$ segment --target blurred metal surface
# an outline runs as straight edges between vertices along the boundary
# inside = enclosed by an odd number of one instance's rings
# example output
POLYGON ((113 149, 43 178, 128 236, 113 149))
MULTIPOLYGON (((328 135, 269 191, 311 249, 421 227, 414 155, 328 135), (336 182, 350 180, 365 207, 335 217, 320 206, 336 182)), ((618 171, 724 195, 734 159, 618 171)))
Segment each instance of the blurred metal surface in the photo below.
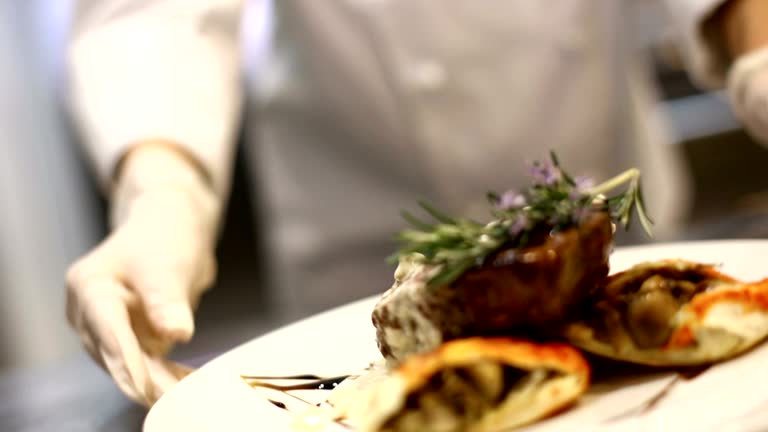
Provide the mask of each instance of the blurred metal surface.
POLYGON ((43 368, 8 371, 0 375, 0 431, 9 432, 135 432, 140 430, 146 412, 144 408, 132 403, 119 392, 109 377, 90 360, 79 357, 74 360, 43 368))

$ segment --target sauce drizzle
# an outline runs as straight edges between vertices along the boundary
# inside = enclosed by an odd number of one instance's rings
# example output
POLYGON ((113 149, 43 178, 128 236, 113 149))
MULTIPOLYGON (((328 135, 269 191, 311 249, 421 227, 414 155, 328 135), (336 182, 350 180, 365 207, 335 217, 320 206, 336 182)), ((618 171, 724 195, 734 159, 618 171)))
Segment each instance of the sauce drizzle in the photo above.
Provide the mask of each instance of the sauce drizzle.
MULTIPOLYGON (((321 403, 315 404, 288 392, 294 390, 331 390, 352 375, 345 375, 333 377, 322 377, 311 374, 300 374, 302 375, 279 376, 263 376, 241 375, 241 378, 250 386, 254 388, 259 387, 267 388, 278 391, 311 407, 320 407, 321 403), (297 384, 283 385, 267 382, 264 380, 308 380, 310 381, 297 384)), ((266 399, 272 404, 278 408, 291 412, 288 408, 285 403, 277 400, 266 399)), ((351 426, 337 419, 332 420, 332 422, 347 429, 351 429, 351 426)), ((309 416, 307 419, 312 420, 309 416)))
POLYGON ((263 387, 281 391, 300 390, 330 390, 334 388, 351 375, 344 375, 335 377, 325 378, 318 377, 314 375, 298 375, 293 377, 244 376, 241 377, 253 387, 263 387), (270 383, 262 381, 266 379, 310 379, 311 381, 299 384, 283 385, 270 383))

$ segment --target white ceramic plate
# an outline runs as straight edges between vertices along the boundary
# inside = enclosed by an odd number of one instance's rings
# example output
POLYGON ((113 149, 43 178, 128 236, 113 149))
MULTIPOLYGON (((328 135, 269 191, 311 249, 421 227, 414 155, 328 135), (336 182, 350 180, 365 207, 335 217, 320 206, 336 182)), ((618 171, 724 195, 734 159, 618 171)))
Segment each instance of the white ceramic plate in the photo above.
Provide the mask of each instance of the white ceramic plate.
MULTIPOLYGON (((187 377, 159 400, 146 417, 144 432, 261 431, 279 432, 291 431, 295 416, 271 403, 264 391, 254 390, 241 379, 241 375, 290 375, 311 373, 323 376, 334 376, 357 372, 379 358, 370 313, 376 299, 371 298, 338 308, 296 323, 251 341, 218 357, 187 377)), ((716 366, 692 380, 677 383, 653 409, 643 410, 648 402, 673 380, 672 374, 628 378, 620 385, 610 383, 592 387, 587 396, 573 409, 525 430, 597 430, 603 428, 614 430, 768 430, 768 369, 768 343, 746 355, 716 366)), ((611 258, 611 271, 615 272, 639 262, 667 258, 684 258, 697 261, 722 264, 724 272, 745 280, 768 278, 768 240, 735 240, 666 244, 618 249, 611 258)), ((305 399, 322 398, 326 392, 304 392, 300 396, 305 399)), ((338 425, 325 430, 347 430, 338 425)))

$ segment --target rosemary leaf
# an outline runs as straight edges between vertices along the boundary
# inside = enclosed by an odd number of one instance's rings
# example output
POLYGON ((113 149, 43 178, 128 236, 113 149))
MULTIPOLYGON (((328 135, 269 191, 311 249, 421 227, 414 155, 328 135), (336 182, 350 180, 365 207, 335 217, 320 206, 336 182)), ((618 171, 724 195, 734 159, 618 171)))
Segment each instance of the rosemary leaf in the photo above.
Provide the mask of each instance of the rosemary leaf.
POLYGON ((640 222, 645 231, 649 236, 653 237, 652 229, 653 221, 648 215, 645 209, 644 200, 642 192, 641 185, 638 185, 636 192, 636 197, 635 201, 638 214, 640 222))
POLYGON ((559 159, 554 151, 550 149, 550 158, 554 166, 559 169, 561 173, 563 178, 569 186, 575 186, 575 181, 564 169, 563 171, 559 162, 559 159))
POLYGON ((428 203, 423 201, 419 201, 419 205, 428 213, 434 218, 440 222, 447 224, 454 224, 457 222, 453 218, 432 206, 432 205, 428 203))
POLYGON ((402 210, 401 215, 404 219, 414 227, 421 230, 428 231, 433 229, 434 225, 422 221, 416 217, 406 210, 402 210))
POLYGON ((487 192, 486 197, 491 206, 490 213, 493 219, 487 225, 468 219, 455 218, 423 201, 417 202, 437 223, 427 223, 404 210, 401 215, 414 228, 401 231, 397 238, 401 245, 400 249, 388 258, 389 263, 397 263, 401 258, 417 253, 422 255, 426 263, 440 266, 440 270, 429 282, 430 286, 448 285, 466 271, 483 262, 487 256, 502 247, 521 248, 529 246, 534 232, 560 232, 576 226, 587 212, 606 211, 614 222, 628 229, 635 211, 644 230, 650 235, 653 222, 646 212, 640 182, 640 172, 636 169, 630 169, 598 185, 590 188, 591 180, 580 176, 577 180, 563 170, 555 152, 550 152, 550 163, 534 162, 531 169, 532 183, 526 190, 508 191, 501 195, 495 192, 487 192), (612 191, 625 184, 626 191, 607 196, 612 191))
POLYGON ((475 260, 467 258, 455 263, 450 267, 444 268, 429 280, 427 285, 431 288, 441 287, 448 285, 454 281, 475 264, 475 260))

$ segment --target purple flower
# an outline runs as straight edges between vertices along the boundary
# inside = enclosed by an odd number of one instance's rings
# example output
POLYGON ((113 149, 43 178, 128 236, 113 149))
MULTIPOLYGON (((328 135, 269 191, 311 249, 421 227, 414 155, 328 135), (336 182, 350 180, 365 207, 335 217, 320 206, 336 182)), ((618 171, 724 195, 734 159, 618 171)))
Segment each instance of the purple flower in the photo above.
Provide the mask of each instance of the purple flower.
POLYGON ((591 212, 591 208, 583 206, 578 206, 580 207, 575 208, 573 212, 573 219, 576 224, 580 224, 585 221, 591 212))
POLYGON ((563 222, 562 218, 564 217, 559 214, 555 213, 548 217, 547 222, 550 226, 555 227, 563 222))
POLYGON ((584 176, 577 176, 574 180, 574 187, 569 195, 570 199, 574 200, 580 198, 584 195, 587 195, 589 191, 594 185, 594 180, 588 177, 584 176))
POLYGON ((541 184, 550 186, 555 184, 562 179, 562 172, 552 161, 548 160, 543 162, 537 161, 529 165, 529 171, 535 182, 541 184))
POLYGON ((515 190, 509 190, 502 194, 497 204, 497 207, 502 210, 508 210, 513 209, 520 208, 526 205, 526 199, 524 195, 515 190))
POLYGON ((520 215, 512 224, 509 228, 508 231, 511 237, 514 238, 516 237, 525 230, 529 228, 530 221, 526 215, 520 215))

